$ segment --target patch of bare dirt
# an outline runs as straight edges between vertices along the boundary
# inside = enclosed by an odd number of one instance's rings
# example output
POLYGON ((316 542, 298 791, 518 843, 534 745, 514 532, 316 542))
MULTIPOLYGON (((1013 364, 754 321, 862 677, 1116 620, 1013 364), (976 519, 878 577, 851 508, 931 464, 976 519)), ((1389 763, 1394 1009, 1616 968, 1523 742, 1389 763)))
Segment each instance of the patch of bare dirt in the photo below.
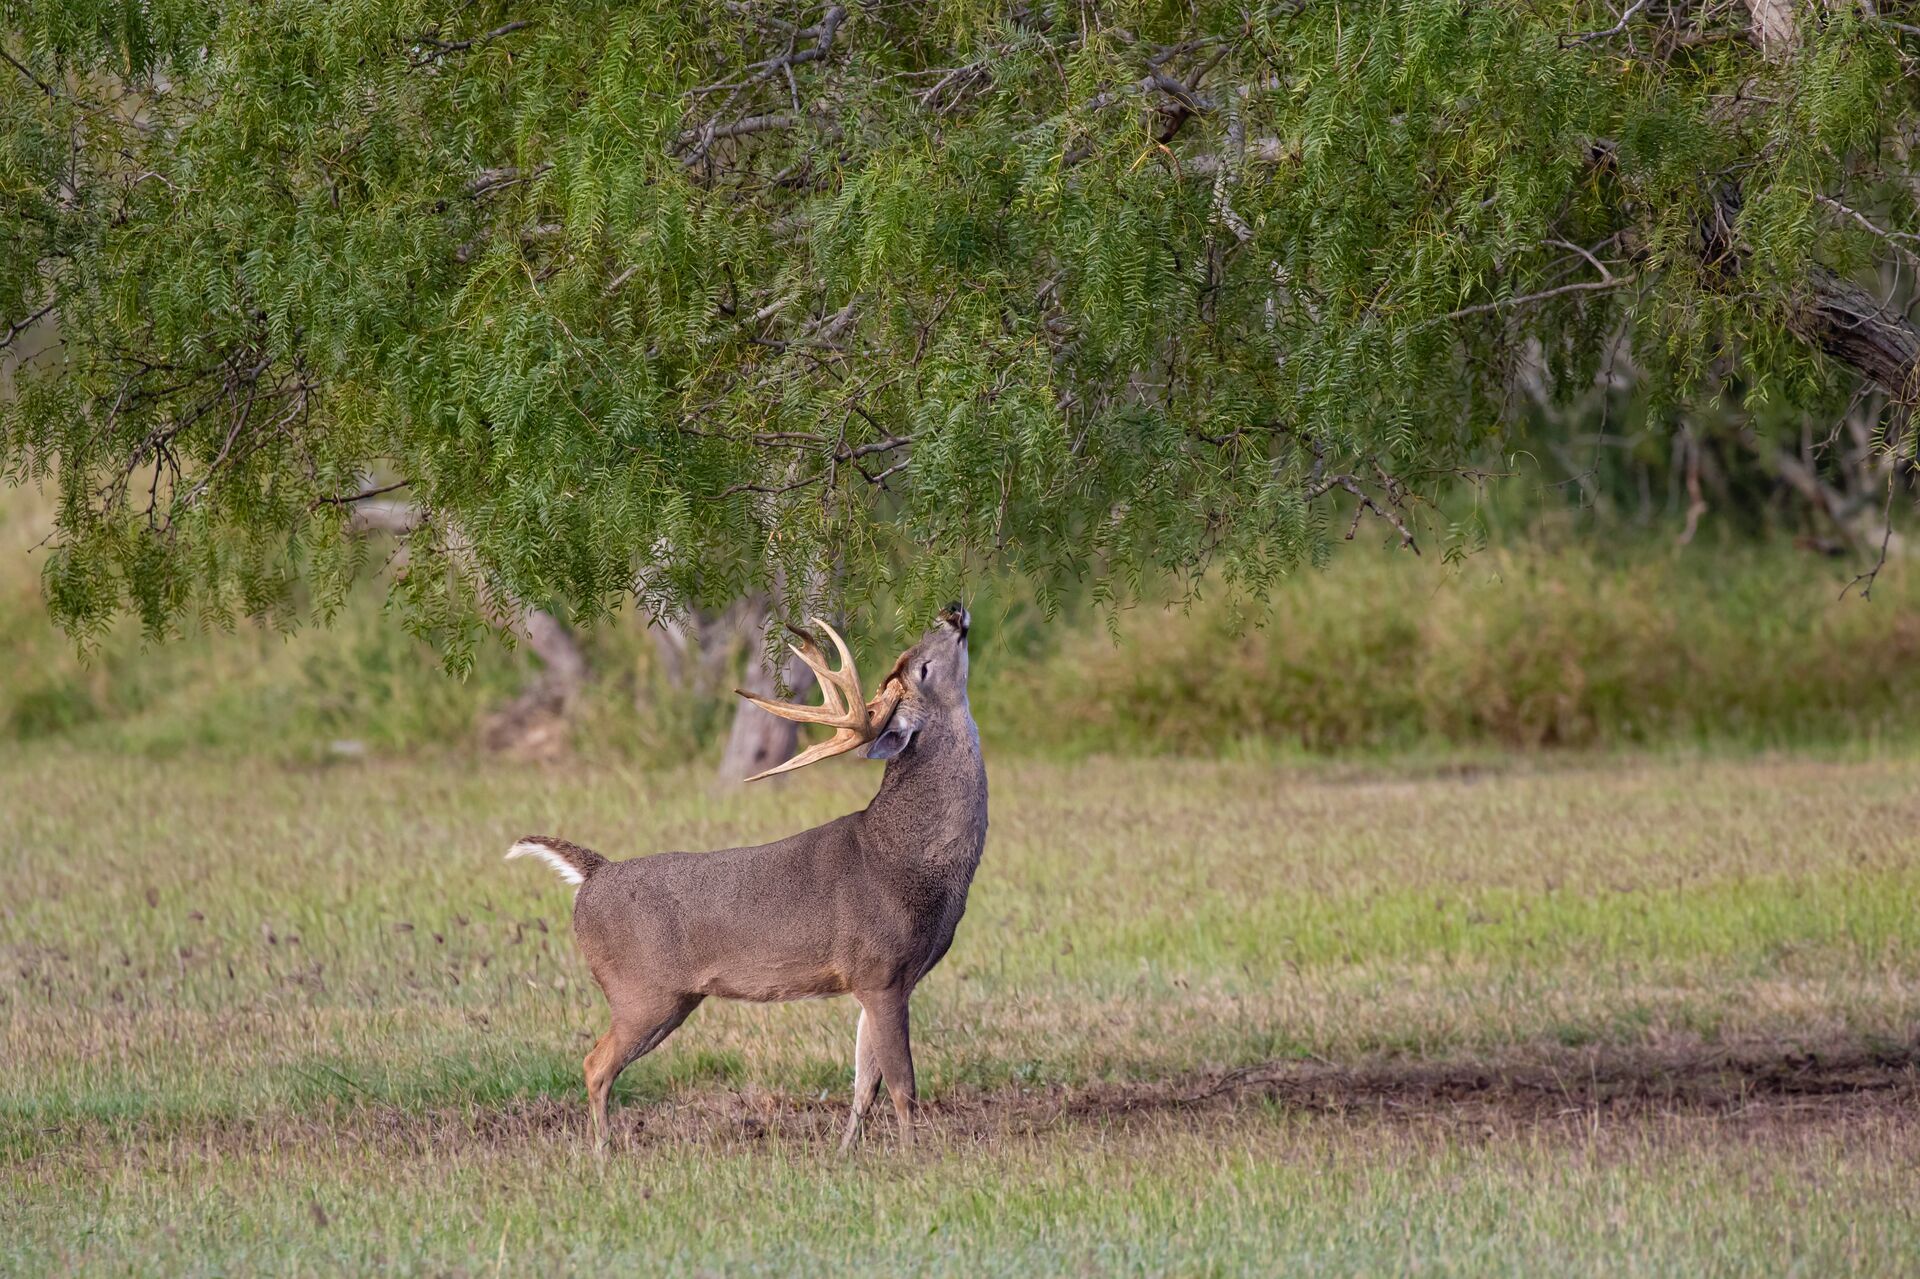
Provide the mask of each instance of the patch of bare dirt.
POLYGON ((1169 1088, 1114 1086, 1088 1087, 1066 1104, 1066 1114, 1087 1119, 1152 1110, 1199 1110, 1261 1099, 1289 1109, 1342 1116, 1363 1115, 1453 1123, 1475 1123, 1493 1119, 1529 1124, 1590 1112, 1620 1118, 1654 1115, 1781 1120, 1822 1111, 1834 1115, 1890 1109, 1914 1110, 1920 1099, 1920 1042, 1888 1049, 1853 1045, 1822 1050, 1783 1050, 1776 1046, 1656 1051, 1608 1049, 1522 1056, 1497 1061, 1377 1062, 1352 1066, 1291 1062, 1244 1068, 1169 1088))
MULTIPOLYGON (((1760 1135, 1920 1122, 1920 1041, 1898 1046, 1843 1044, 1807 1049, 1765 1044, 1671 1049, 1534 1050, 1498 1060, 1374 1061, 1356 1064, 1286 1061, 1164 1080, 1029 1088, 955 1089, 922 1105, 922 1131, 934 1149, 1036 1135, 1233 1126, 1256 1107, 1378 1127, 1425 1129, 1450 1139, 1485 1140, 1532 1128, 1636 1128, 1656 1136, 1682 1120, 1760 1135)), ((379 1101, 241 1120, 89 1125, 38 1133, 36 1160, 165 1137, 166 1145, 237 1155, 315 1145, 331 1150, 356 1145, 392 1158, 587 1140, 585 1098, 538 1096, 493 1106, 409 1109, 379 1101)), ((806 1097, 749 1087, 743 1090, 701 1089, 617 1106, 612 1117, 616 1149, 695 1144, 735 1148, 767 1141, 832 1147, 846 1119, 846 1096, 806 1097)), ((867 1141, 892 1143, 892 1119, 883 1097, 870 1122, 867 1141)))

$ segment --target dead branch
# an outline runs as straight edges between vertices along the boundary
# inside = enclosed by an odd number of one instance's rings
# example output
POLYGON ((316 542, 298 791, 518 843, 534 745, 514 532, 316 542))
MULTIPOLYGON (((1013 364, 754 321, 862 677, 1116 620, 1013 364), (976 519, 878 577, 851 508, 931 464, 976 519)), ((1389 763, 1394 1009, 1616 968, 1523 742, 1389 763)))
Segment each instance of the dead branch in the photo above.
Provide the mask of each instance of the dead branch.
POLYGON ((1562 36, 1559 43, 1562 48, 1604 40, 1626 31, 1630 22, 1647 4, 1650 0, 1636 0, 1623 12, 1615 25, 1609 28, 1576 35, 1562 36))
POLYGON ((1634 275, 1618 276, 1596 281, 1578 282, 1532 293, 1469 306, 1446 313, 1441 319, 1451 320, 1533 303, 1559 296, 1585 292, 1607 291, 1635 283, 1638 277, 1634 275))
POLYGON ((532 23, 523 19, 509 22, 480 35, 457 41, 442 41, 438 29, 430 34, 424 33, 414 38, 421 51, 408 59, 414 68, 424 67, 443 57, 485 46, 505 36, 530 27, 532 23))

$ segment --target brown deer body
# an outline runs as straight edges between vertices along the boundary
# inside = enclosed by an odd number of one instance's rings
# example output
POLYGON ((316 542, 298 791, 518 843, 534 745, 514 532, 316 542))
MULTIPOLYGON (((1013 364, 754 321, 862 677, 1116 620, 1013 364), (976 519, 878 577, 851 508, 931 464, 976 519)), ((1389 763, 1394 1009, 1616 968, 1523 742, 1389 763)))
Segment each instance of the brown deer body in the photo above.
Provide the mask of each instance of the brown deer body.
POLYGON ((611 1006, 612 1025, 583 1063, 597 1147, 606 1143, 608 1095, 619 1072, 663 1041, 708 996, 763 1002, 852 994, 859 1003, 853 1105, 843 1145, 851 1145, 883 1080, 893 1100, 903 1141, 910 1142, 915 1086, 907 1003, 915 986, 942 958, 953 941, 984 846, 987 824, 987 779, 967 697, 967 613, 956 604, 899 659, 872 702, 863 702, 843 641, 822 623, 841 654, 841 671, 830 672, 809 640, 796 650, 822 675, 823 708, 793 707, 752 699, 776 713, 839 727, 835 737, 797 756, 775 773, 864 745, 868 757, 888 760, 879 791, 867 809, 769 844, 702 853, 670 852, 616 863, 564 840, 529 836, 507 854, 540 856, 577 887, 573 915, 575 940, 611 1006))

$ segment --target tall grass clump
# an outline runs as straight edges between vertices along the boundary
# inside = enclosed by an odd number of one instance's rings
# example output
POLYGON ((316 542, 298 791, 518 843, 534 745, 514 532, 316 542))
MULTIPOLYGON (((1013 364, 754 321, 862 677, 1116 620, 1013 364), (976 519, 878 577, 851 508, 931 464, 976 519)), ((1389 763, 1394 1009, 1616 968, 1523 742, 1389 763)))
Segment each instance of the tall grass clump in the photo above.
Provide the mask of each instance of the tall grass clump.
POLYGON ((1605 554, 1590 548, 1485 552, 1458 566, 1350 553, 1330 572, 1295 576, 1270 598, 1270 616, 1253 626, 1208 602, 1127 618, 1120 646, 1092 631, 1074 634, 1046 659, 997 686, 992 725, 1008 736, 1055 747, 1207 754, 1260 742, 1317 753, 1454 745, 1516 749, 1710 743, 1767 747, 1913 739, 1920 714, 1920 594, 1911 571, 1897 564, 1882 572, 1869 601, 1838 593, 1848 579, 1831 565, 1784 547, 1730 547, 1686 555, 1655 547, 1605 554))
MULTIPOLYGON (((987 581, 970 597, 976 619, 973 696, 984 737, 996 751, 1215 754, 1252 748, 1332 754, 1449 748, 1614 748, 1696 743, 1744 747, 1828 746, 1920 740, 1920 572, 1898 557, 1879 575, 1869 602, 1845 587, 1858 564, 1814 557, 1783 542, 1672 545, 1591 538, 1554 545, 1535 535, 1516 549, 1489 550, 1456 563, 1354 549, 1325 570, 1285 578, 1268 598, 1265 618, 1247 619, 1212 601, 1123 613, 1116 645, 1085 597, 1052 619, 1012 582, 987 581)), ((538 667, 532 656, 487 643, 464 681, 448 677, 434 649, 409 637, 384 604, 384 583, 363 582, 331 625, 287 631, 244 619, 229 628, 194 624, 160 642, 125 624, 83 654, 48 621, 31 553, 50 516, 46 498, 17 489, 0 501, 0 646, 11 666, 0 678, 0 741, 57 739, 156 756, 188 750, 294 758, 474 749, 486 719, 526 687, 538 667)), ((698 691, 671 683, 638 616, 581 633, 594 677, 570 710, 572 750, 654 764, 712 756, 727 733, 735 703, 722 687, 698 691)), ((885 661, 893 636, 865 635, 868 666, 885 661)))

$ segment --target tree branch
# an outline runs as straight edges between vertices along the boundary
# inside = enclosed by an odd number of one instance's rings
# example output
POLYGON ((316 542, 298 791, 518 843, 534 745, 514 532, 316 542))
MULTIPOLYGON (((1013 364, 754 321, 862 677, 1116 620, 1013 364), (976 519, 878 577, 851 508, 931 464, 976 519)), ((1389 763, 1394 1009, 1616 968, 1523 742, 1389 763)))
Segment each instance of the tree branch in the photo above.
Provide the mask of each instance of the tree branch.
POLYGON ((684 164, 694 165, 706 156, 716 141, 750 135, 762 132, 790 129, 801 123, 798 116, 782 113, 772 113, 745 117, 725 124, 710 122, 701 128, 683 133, 678 140, 677 149, 685 149, 684 164))
POLYGON ((1521 295, 1460 308, 1445 314, 1441 319, 1450 320, 1536 302, 1572 293, 1605 291, 1631 284, 1637 281, 1637 274, 1594 281, 1574 283, 1525 295, 1521 295))
POLYGON ((1614 26, 1603 30, 1592 31, 1581 34, 1561 37, 1559 45, 1563 48, 1603 40, 1625 32, 1633 17, 1646 7, 1649 0, 1636 0, 1622 14, 1614 26))
MULTIPOLYGON (((1417 557, 1420 553, 1414 534, 1397 512, 1381 505, 1366 491, 1358 477, 1347 472, 1326 477, 1308 486, 1303 495, 1305 501, 1312 502, 1337 487, 1346 490, 1357 499, 1353 518, 1345 535, 1345 540, 1352 540, 1355 536, 1363 513, 1369 512, 1392 526, 1401 535, 1402 547, 1413 550, 1417 557)), ((1384 472, 1379 472, 1387 488, 1389 503, 1398 504, 1399 484, 1384 472)))
POLYGON ((845 5, 835 4, 828 7, 819 23, 810 27, 791 31, 789 50, 786 54, 751 64, 744 69, 747 74, 738 81, 722 81, 692 90, 694 97, 704 97, 719 92, 741 88, 770 78, 777 73, 795 66, 823 59, 827 56, 839 28, 847 16, 845 5), (801 39, 815 39, 815 44, 804 50, 793 51, 793 45, 801 39))
POLYGON ((1881 239, 1916 268, 1920 270, 1920 254, 1900 243, 1901 239, 1920 242, 1920 236, 1907 233, 1887 231, 1856 210, 1834 198, 1821 194, 1816 194, 1815 198, 1820 203, 1842 214, 1870 233, 1881 239))
POLYGON ((466 192, 468 197, 476 200, 497 190, 521 183, 535 181, 551 170, 552 163, 541 163, 529 171, 523 172, 514 165, 482 170, 468 186, 466 192))
POLYGON ((314 500, 311 507, 315 509, 322 505, 348 506, 409 487, 411 482, 407 480, 400 480, 390 484, 366 490, 357 494, 336 496, 323 496, 314 500))
POLYGON ((514 32, 524 29, 532 25, 530 21, 518 20, 509 22, 483 34, 462 40, 449 42, 438 39, 437 28, 434 34, 422 34, 416 37, 416 43, 429 51, 424 54, 410 59, 411 65, 417 68, 425 66, 441 57, 483 46, 514 32))
POLYGON ((1873 589, 1888 560, 1893 535, 1892 506, 1897 478, 1895 472, 1889 471, 1888 478, 1886 503, 1882 513, 1883 529, 1876 561, 1870 568, 1854 577, 1840 592, 1840 598, 1844 598, 1848 590, 1859 587, 1862 600, 1870 601, 1873 589))
POLYGON ((1903 316, 1882 306, 1871 293, 1823 267, 1814 267, 1807 296, 1790 321, 1790 327, 1829 356, 1847 364, 1880 385, 1896 402, 1909 407, 1920 405, 1920 331, 1903 316))
POLYGON ((47 316, 54 308, 57 303, 50 301, 38 311, 22 320, 9 325, 6 335, 0 339, 0 351, 10 347, 15 339, 39 321, 47 316))
POLYGON ((2 47, 0 47, 0 57, 38 88, 50 99, 57 99, 59 95, 49 83, 42 80, 22 62, 16 59, 2 47))

